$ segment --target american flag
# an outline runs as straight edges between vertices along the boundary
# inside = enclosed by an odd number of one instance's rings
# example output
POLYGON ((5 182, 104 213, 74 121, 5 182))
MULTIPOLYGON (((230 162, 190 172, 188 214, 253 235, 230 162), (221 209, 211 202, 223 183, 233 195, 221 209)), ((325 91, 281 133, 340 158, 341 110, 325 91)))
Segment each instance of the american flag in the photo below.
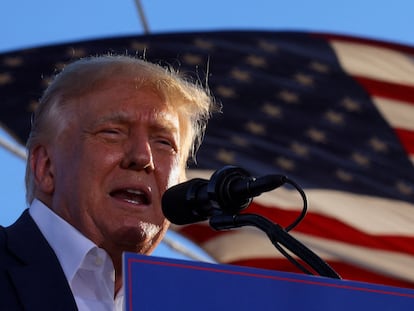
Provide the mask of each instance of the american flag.
MULTIPOLYGON (((78 42, 0 54, 0 95, 1 123, 22 142, 27 138, 30 114, 50 75, 68 61, 84 56, 111 52, 143 56, 152 61, 172 65, 181 71, 207 82, 212 92, 223 105, 223 114, 213 116, 196 162, 189 165, 188 177, 209 178, 212 172, 228 164, 242 167, 253 175, 284 174, 304 188, 309 202, 307 217, 290 233, 330 264, 343 278, 403 287, 414 287, 414 48, 387 42, 330 34, 295 32, 235 31, 148 35, 78 42)), ((211 229, 206 222, 173 228, 193 240, 219 262, 298 272, 273 246, 262 232, 249 228, 218 232, 211 229)), ((298 215, 303 203, 295 190, 283 187, 257 197, 246 211, 260 214, 283 226, 289 225, 298 215)))

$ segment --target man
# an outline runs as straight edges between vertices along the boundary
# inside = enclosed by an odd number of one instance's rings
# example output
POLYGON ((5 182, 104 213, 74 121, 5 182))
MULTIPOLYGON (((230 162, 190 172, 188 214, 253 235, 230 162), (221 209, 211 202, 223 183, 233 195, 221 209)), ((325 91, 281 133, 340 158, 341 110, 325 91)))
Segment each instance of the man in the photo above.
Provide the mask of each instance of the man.
POLYGON ((66 67, 55 79, 45 92, 34 115, 30 136, 27 143, 28 157, 26 176, 27 200, 30 206, 12 226, 0 229, 0 310, 119 310, 123 304, 122 273, 122 253, 126 251, 149 255, 162 239, 169 225, 161 210, 161 197, 166 189, 184 179, 187 159, 194 154, 214 105, 207 91, 198 85, 188 82, 172 71, 141 60, 124 56, 104 56, 80 60, 66 67))

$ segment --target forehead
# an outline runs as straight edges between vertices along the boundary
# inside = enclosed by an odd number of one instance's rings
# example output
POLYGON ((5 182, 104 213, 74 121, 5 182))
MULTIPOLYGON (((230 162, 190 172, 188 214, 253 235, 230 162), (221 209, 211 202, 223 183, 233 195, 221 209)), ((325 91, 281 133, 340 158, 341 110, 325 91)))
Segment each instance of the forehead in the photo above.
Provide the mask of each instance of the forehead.
POLYGON ((103 120, 108 119, 131 120, 129 121, 144 119, 156 121, 167 121, 171 123, 177 122, 179 115, 179 111, 175 110, 173 105, 167 101, 164 97, 154 90, 149 88, 140 88, 131 81, 116 81, 112 83, 108 82, 79 98, 79 113, 92 120, 101 119, 103 120))

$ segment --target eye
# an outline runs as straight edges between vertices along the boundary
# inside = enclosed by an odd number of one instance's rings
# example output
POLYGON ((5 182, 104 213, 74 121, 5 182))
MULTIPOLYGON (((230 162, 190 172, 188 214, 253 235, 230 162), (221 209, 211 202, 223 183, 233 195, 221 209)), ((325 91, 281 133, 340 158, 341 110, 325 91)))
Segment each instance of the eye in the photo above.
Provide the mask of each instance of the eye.
POLYGON ((169 146, 172 146, 172 144, 169 140, 165 139, 160 139, 159 138, 158 143, 169 146))
POLYGON ((161 148, 166 150, 170 150, 174 152, 178 152, 177 151, 176 143, 171 139, 166 138, 162 137, 156 137, 158 138, 154 138, 154 142, 161 148))
POLYGON ((122 132, 118 129, 112 128, 109 128, 101 130, 101 133, 108 134, 112 134, 117 135, 115 134, 119 134, 122 132))
POLYGON ((114 142, 122 140, 125 136, 126 135, 125 130, 122 129, 117 127, 106 127, 101 129, 97 132, 97 136, 101 137, 101 138, 110 142, 114 142))
POLYGON ((116 128, 104 128, 99 131, 98 134, 105 136, 111 137, 115 137, 119 135, 122 135, 122 131, 120 129, 116 128))

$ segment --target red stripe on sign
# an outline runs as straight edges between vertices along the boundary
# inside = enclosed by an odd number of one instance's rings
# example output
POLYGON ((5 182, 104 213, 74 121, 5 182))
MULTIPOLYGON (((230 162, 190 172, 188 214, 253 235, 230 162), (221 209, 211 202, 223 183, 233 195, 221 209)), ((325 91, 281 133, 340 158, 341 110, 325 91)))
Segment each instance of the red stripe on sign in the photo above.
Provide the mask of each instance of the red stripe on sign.
POLYGON ((386 98, 396 100, 410 104, 414 104, 414 87, 406 85, 386 82, 359 76, 354 76, 352 77, 360 83, 364 88, 367 92, 374 96, 386 98))
POLYGON ((408 130, 406 129, 394 128, 395 131, 400 140, 402 145, 403 145, 405 150, 408 154, 413 155, 414 153, 414 131, 408 130))
MULTIPOLYGON (((362 268, 342 262, 328 261, 328 264, 344 279, 372 283, 408 288, 414 288, 414 283, 409 282, 372 272, 362 268)), ((235 265, 253 267, 264 269, 297 273, 303 273, 291 263, 285 259, 281 258, 280 259, 274 258, 251 258, 253 259, 235 261, 228 263, 235 265)), ((299 262, 304 263, 299 260, 299 262)))

